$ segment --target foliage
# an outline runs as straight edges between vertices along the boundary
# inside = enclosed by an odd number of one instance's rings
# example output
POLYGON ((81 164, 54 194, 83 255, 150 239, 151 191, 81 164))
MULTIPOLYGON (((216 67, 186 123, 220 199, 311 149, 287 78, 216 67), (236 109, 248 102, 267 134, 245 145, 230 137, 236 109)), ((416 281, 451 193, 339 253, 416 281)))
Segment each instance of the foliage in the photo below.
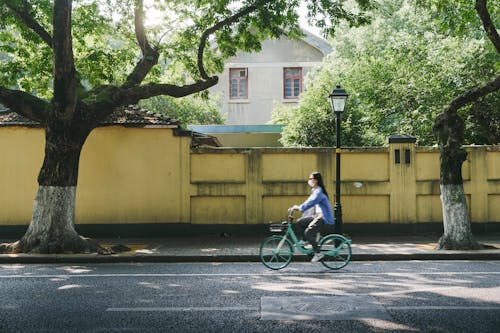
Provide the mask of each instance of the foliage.
MULTIPOLYGON (((1 249, 25 252, 89 252, 92 242, 79 236, 74 228, 75 190, 77 184, 80 153, 87 137, 97 125, 119 107, 157 96, 183 97, 203 92, 218 83, 218 77, 214 74, 221 71, 224 59, 233 55, 238 50, 259 50, 261 41, 269 37, 278 37, 286 33, 292 36, 300 35, 297 11, 300 0, 165 0, 0 0, 0 103, 17 113, 45 126, 45 156, 38 178, 39 189, 31 223, 25 234, 19 241, 1 249), (170 18, 155 28, 150 20, 149 7, 163 11, 170 18), (55 200, 61 197, 61 192, 68 200, 55 200), (209 43, 216 46, 206 50, 209 43)), ((354 12, 347 8, 344 1, 304 0, 315 13, 333 22, 343 19, 355 25, 365 20, 363 11, 372 0, 355 0, 359 5, 354 12)), ((178 110, 182 107, 171 100, 155 101, 149 103, 165 103, 169 109, 178 110)), ((192 108, 182 105, 190 114, 192 108)), ((324 27, 327 33, 332 29, 324 27)))
MULTIPOLYGON (((283 105, 276 108, 273 112, 273 117, 272 122, 278 124, 287 124, 282 133, 282 142, 287 146, 335 146, 336 141, 336 116, 332 114, 331 106, 328 100, 328 96, 332 89, 335 85, 330 72, 325 67, 325 70, 319 70, 307 78, 310 79, 308 90, 302 96, 299 106, 291 109, 283 105)), ((342 136, 341 140, 343 145, 354 146, 359 146, 363 143, 361 134, 363 129, 358 125, 361 123, 360 115, 354 106, 355 99, 351 96, 342 117, 342 136)), ((350 89, 346 85, 345 89, 350 89)))
MULTIPOLYGON (((79 1, 73 11, 73 42, 75 61, 78 72, 84 84, 89 88, 102 84, 116 84, 124 80, 127 70, 130 70, 137 55, 134 50, 135 46, 130 40, 115 37, 112 19, 99 14, 99 6, 95 3, 84 1, 79 1)), ((50 98, 52 94, 52 49, 46 44, 41 42, 37 35, 29 29, 6 7, 5 3, 12 2, 12 0, 0 0, 0 51, 9 61, 0 61, 0 86, 15 88, 28 92, 39 97, 50 98)), ((30 10, 49 33, 51 32, 52 1, 42 0, 38 1, 29 1, 30 10)))
MULTIPOLYGON (((225 0, 159 1, 145 1, 145 16, 146 36, 161 54, 158 65, 149 72, 148 82, 159 82, 181 84, 201 79, 197 60, 200 37, 204 32, 247 7, 255 5, 258 9, 213 31, 213 40, 218 45, 216 49, 205 50, 203 57, 208 74, 220 73, 225 59, 235 54, 237 50, 259 50, 261 41, 268 37, 277 37, 286 32, 293 36, 301 33, 297 24, 299 0, 264 1, 260 0, 246 1, 225 0), (147 19, 154 12, 162 12, 161 21, 154 22, 147 19), (174 71, 185 73, 183 80, 165 74, 174 71)), ((73 50, 76 68, 83 84, 88 89, 102 85, 120 85, 141 57, 134 31, 135 0, 74 0, 72 19, 73 50)), ((52 92, 52 50, 9 9, 10 5, 25 6, 36 21, 51 35, 53 0, 0 0, 0 86, 20 89, 43 98, 50 99, 52 92)), ((344 8, 344 1, 332 3, 316 0, 307 0, 313 11, 325 22, 331 20, 329 15, 336 15, 335 21, 345 19, 355 25, 368 20, 363 10, 370 7, 370 0, 357 0, 359 5, 354 13, 344 8)), ((333 31, 334 26, 323 26, 326 34, 333 31)))
MULTIPOLYGON (((331 145, 333 134, 333 126, 328 125, 313 134, 309 133, 313 119, 324 119, 323 113, 330 113, 327 96, 333 87, 340 83, 350 94, 345 113, 350 122, 343 123, 347 144, 380 145, 392 134, 401 133, 415 136, 420 144, 433 145, 434 141, 432 130, 434 118, 456 95, 482 82, 485 78, 493 76, 498 70, 498 56, 488 40, 475 34, 443 35, 440 29, 436 30, 436 17, 427 10, 413 6, 409 1, 385 1, 376 11, 376 19, 370 26, 355 28, 338 29, 333 52, 324 62, 322 66, 307 78, 307 87, 297 108, 293 110, 276 110, 273 121, 290 124, 284 131, 283 142, 287 145, 331 145), (324 138, 320 143, 316 138, 324 138)), ((463 116, 470 119, 466 134, 467 143, 485 144, 500 142, 498 97, 497 93, 472 106, 462 110, 463 116)))
MULTIPOLYGON (((464 0, 413 0, 418 7, 427 8, 429 13, 435 24, 435 28, 444 35, 463 36, 473 36, 479 39, 484 37, 484 31, 479 17, 474 7, 476 1, 464 0)), ((496 1, 490 1, 487 2, 489 12, 495 26, 498 27, 500 24, 500 7, 496 1)))
POLYGON ((180 121, 181 126, 186 127, 190 125, 224 124, 224 121, 219 112, 217 103, 215 99, 202 98, 196 95, 192 95, 181 98, 174 98, 167 96, 158 96, 147 99, 140 102, 141 106, 147 109, 166 116, 180 121))

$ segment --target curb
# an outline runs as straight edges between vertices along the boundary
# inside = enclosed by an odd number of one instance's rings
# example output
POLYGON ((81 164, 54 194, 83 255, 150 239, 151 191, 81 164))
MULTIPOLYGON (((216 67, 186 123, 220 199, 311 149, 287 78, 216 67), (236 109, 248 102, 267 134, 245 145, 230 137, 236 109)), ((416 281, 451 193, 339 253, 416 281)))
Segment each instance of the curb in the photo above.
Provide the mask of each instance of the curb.
MULTIPOLYGON (((155 263, 208 262, 260 262, 259 255, 212 255, 208 256, 198 255, 104 255, 92 254, 90 255, 0 255, 0 264, 50 264, 73 263, 136 263, 140 262, 149 263, 155 263)), ((494 250, 492 251, 473 252, 437 253, 407 253, 375 254, 353 254, 350 261, 402 261, 421 260, 425 261, 436 260, 500 260, 500 251, 494 250)), ((296 255, 292 258, 292 262, 306 262, 310 260, 308 256, 304 255, 296 255)))

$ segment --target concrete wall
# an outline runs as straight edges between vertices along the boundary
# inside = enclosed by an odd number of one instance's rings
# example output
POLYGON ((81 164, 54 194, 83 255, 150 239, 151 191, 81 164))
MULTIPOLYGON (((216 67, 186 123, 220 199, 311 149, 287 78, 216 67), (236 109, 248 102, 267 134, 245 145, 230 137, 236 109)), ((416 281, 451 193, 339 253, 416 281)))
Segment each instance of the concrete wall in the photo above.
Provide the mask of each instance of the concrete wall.
MULTIPOLYGON (((228 149, 207 149, 197 150, 191 154, 191 212, 214 211, 211 219, 198 216, 192 219, 192 223, 238 223, 255 224, 283 219, 287 208, 306 199, 309 191, 306 181, 311 171, 316 170, 323 174, 330 197, 334 202, 335 149, 296 149, 276 148, 228 149)), ((442 214, 439 183, 439 150, 428 147, 417 147, 412 143, 396 143, 387 148, 371 148, 343 149, 341 165, 342 174, 341 199, 345 223, 388 223, 398 224, 442 222, 442 214), (396 154, 399 150, 399 163, 396 163, 396 154)), ((476 146, 467 148, 469 157, 463 166, 464 186, 473 222, 500 222, 500 146, 476 146)))
MULTIPOLYGON (((255 225, 283 219, 287 207, 305 200, 310 192, 306 182, 311 171, 316 170, 323 174, 330 197, 334 202, 335 148, 300 149, 280 148, 201 148, 191 152, 188 137, 173 136, 173 129, 147 128, 128 128, 114 126, 95 129, 86 143, 81 158, 76 208, 76 223, 81 225, 112 224, 190 223, 198 225, 213 224, 238 224, 255 225)), ((376 223, 410 224, 442 221, 439 182, 439 153, 436 148, 418 147, 411 143, 400 143, 381 148, 342 149, 342 182, 341 189, 344 220, 346 224, 376 223), (397 149, 400 154, 400 164, 395 163, 397 149)), ((36 178, 43 159, 44 130, 19 127, 2 127, 0 133, 0 225, 27 225, 30 220, 33 201, 37 188, 36 178)), ((468 159, 463 165, 464 185, 473 223, 500 222, 500 146, 473 146, 467 147, 468 159)))
POLYGON ((19 224, 27 224, 31 218, 33 203, 36 193, 38 187, 37 182, 37 177, 44 158, 44 152, 45 136, 43 130, 23 127, 8 127, 0 128, 0 224, 6 225, 19 224))
MULTIPOLYGON (((173 136, 173 129, 151 128, 127 128, 119 126, 96 128, 88 138, 81 155, 76 207, 76 223, 85 224, 120 223, 189 222, 188 208, 183 208, 187 201, 181 196, 189 187, 189 172, 183 172, 186 168, 186 158, 189 154, 190 137, 173 136)), ((43 161, 45 138, 43 129, 16 127, 2 127, 0 131, 0 182, 2 190, 0 194, 0 225, 28 224, 31 218, 33 202, 37 189, 37 176, 43 161)))

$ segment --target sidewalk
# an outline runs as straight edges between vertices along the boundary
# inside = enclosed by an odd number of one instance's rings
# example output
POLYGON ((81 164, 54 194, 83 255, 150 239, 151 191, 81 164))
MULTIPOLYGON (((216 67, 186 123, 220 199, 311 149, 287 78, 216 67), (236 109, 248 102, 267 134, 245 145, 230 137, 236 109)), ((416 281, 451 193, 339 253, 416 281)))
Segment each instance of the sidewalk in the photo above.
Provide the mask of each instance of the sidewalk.
MULTIPOLYGON (((259 262, 259 246, 265 237, 246 237, 226 235, 209 235, 192 237, 125 239, 95 239, 102 245, 109 247, 123 244, 132 250, 108 255, 92 254, 0 254, 0 264, 17 263, 100 263, 125 262, 259 262)), ((412 236, 362 236, 352 238, 352 261, 416 260, 500 260, 500 234, 477 235, 477 240, 488 247, 484 250, 472 251, 441 251, 435 250, 438 237, 430 235, 412 236)), ((296 254, 291 261, 305 261, 310 259, 306 256, 301 254, 296 254)), ((0 240, 1 243, 8 240, 0 240)))

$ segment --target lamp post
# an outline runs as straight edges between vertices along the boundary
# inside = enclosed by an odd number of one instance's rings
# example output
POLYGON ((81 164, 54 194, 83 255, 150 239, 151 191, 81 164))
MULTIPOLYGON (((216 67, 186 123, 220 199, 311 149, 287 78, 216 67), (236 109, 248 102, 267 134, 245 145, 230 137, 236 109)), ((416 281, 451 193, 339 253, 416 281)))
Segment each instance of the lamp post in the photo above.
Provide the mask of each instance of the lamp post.
POLYGON ((345 106, 348 95, 344 89, 339 85, 334 89, 329 96, 331 102, 332 108, 333 113, 336 114, 336 177, 335 208, 335 233, 340 234, 342 233, 342 209, 340 197, 340 191, 341 149, 341 116, 345 106))

